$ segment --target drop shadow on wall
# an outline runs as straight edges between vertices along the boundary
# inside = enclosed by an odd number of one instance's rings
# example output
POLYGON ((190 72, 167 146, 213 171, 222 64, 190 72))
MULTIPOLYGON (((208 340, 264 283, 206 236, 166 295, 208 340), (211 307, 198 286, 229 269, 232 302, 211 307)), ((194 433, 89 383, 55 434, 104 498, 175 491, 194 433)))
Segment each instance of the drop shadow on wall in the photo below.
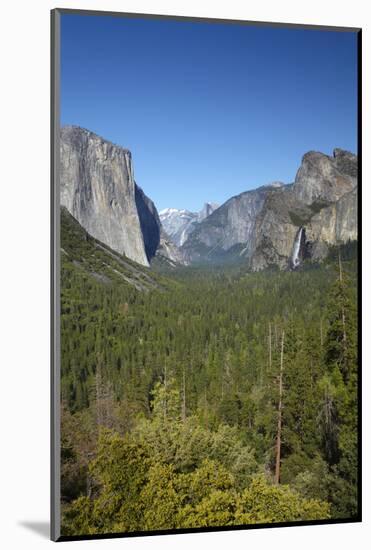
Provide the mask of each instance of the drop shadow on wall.
POLYGON ((46 522, 38 521, 21 521, 17 523, 22 527, 34 532, 35 533, 39 535, 40 537, 49 539, 50 537, 50 523, 45 521, 46 522))

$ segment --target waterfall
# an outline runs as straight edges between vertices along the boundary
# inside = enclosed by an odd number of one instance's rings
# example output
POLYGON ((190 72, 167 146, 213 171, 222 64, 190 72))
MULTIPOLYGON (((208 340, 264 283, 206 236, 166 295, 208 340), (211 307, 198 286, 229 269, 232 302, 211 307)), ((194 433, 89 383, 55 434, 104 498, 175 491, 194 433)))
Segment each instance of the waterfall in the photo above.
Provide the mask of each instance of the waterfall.
POLYGON ((293 268, 297 268, 300 263, 300 259, 299 257, 301 245, 303 227, 300 227, 300 228, 295 239, 292 255, 292 262, 293 268))

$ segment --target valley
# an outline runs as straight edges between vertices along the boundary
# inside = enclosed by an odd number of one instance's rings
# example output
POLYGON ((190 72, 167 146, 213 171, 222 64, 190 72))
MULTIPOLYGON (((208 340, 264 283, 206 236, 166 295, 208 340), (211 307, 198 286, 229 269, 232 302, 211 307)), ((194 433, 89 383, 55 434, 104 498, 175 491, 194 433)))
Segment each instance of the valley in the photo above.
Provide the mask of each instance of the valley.
POLYGON ((294 184, 275 183, 242 193, 219 206, 211 203, 199 213, 170 209, 158 213, 154 203, 135 182, 130 152, 75 126, 62 129, 61 214, 61 382, 62 534, 67 535, 112 533, 352 518, 358 514, 357 473, 358 469, 357 242, 357 160, 353 154, 336 149, 333 158, 316 152, 305 154, 294 184))

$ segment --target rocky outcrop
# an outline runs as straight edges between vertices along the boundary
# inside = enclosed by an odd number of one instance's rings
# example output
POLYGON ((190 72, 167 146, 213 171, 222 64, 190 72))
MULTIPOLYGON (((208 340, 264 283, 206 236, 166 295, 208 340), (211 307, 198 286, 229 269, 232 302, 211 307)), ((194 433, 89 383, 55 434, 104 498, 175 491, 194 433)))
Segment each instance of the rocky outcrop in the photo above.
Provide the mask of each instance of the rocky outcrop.
MULTIPOLYGON (((135 183, 132 165, 132 157, 130 151, 105 140, 92 132, 75 126, 65 126, 61 130, 60 194, 61 202, 88 233, 117 252, 124 255, 142 265, 148 266, 160 248, 163 237, 161 223, 155 205, 135 183)), ((161 252, 166 256, 166 249, 161 252)), ((175 256, 174 250, 171 258, 175 256)))
POLYGON ((357 157, 348 152, 335 148, 333 158, 322 153, 310 151, 303 156, 302 162, 295 179, 293 190, 297 198, 304 204, 312 204, 317 201, 327 202, 328 203, 337 201, 345 194, 351 191, 357 185, 357 157))
POLYGON ((305 228, 305 244, 308 256, 317 261, 326 257, 329 245, 334 245, 357 239, 357 157, 351 153, 336 148, 332 157, 316 152, 305 153, 293 184, 275 193, 270 193, 256 221, 255 236, 249 250, 249 265, 255 271, 277 264, 282 269, 290 266, 295 238, 300 228, 305 228))
POLYGON ((220 207, 208 202, 200 213, 167 209, 159 215, 154 204, 135 183, 130 151, 105 140, 90 131, 74 126, 67 126, 61 129, 61 150, 60 181, 61 203, 89 234, 115 251, 147 267, 155 259, 172 266, 180 263, 242 261, 255 271, 274 265, 283 269, 289 267, 297 268, 306 256, 318 261, 326 256, 329 246, 357 239, 357 157, 351 153, 337 148, 332 156, 312 151, 304 155, 294 183, 286 185, 276 182, 231 198, 220 207))
POLYGON ((197 222, 201 222, 202 221, 212 214, 219 206, 217 203, 212 203, 206 202, 208 203, 205 203, 202 209, 202 210, 197 213, 197 222))
POLYGON ((329 246, 357 239, 357 157, 351 153, 336 148, 332 157, 316 152, 305 153, 293 184, 284 185, 279 182, 244 193, 229 200, 197 227, 182 248, 188 259, 194 262, 222 261, 225 257, 244 258, 252 270, 259 270, 272 266, 278 266, 282 269, 289 267, 297 268, 304 257, 311 257, 315 260, 322 260, 327 254, 329 246), (294 246, 301 228, 300 254, 293 266, 294 246))

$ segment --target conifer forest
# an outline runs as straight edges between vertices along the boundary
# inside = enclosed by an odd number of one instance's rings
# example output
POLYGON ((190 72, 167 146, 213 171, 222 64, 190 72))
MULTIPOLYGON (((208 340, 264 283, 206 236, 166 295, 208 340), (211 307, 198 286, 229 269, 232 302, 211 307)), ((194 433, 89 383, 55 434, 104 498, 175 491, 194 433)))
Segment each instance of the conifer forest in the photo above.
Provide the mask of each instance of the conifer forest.
POLYGON ((296 270, 267 269, 259 272, 248 271, 243 264, 169 267, 159 262, 149 269, 114 254, 83 231, 65 211, 61 215, 61 477, 62 535, 87 535, 337 519, 357 517, 358 438, 357 245, 354 241, 331 249, 327 259, 317 264, 307 260, 296 270))

